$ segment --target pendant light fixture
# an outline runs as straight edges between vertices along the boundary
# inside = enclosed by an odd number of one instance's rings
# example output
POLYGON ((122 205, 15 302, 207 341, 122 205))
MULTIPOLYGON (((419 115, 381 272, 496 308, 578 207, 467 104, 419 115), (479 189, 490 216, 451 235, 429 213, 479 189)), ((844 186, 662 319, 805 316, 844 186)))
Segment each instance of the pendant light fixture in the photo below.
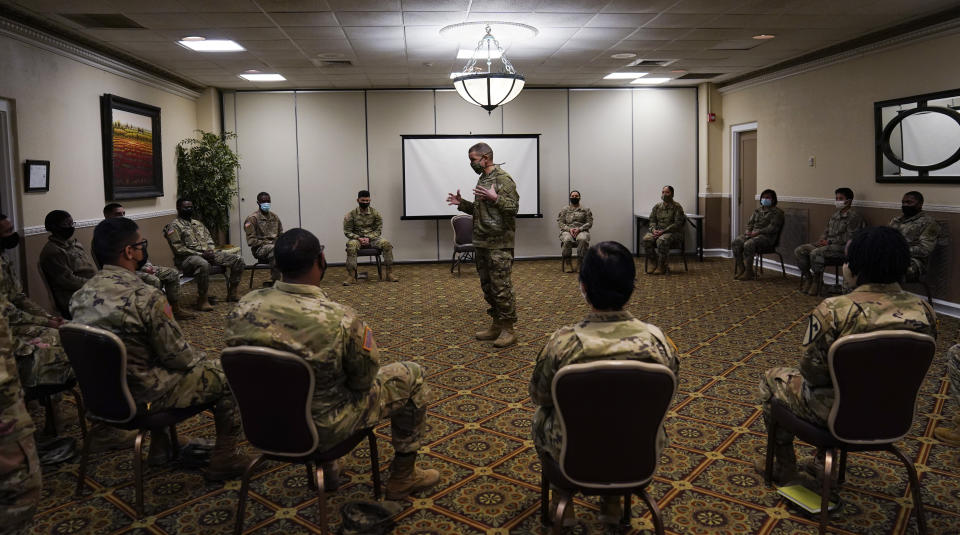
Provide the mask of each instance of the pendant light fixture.
POLYGON ((453 79, 454 86, 460 96, 470 103, 482 107, 490 113, 496 108, 513 100, 523 90, 525 78, 517 73, 497 40, 492 34, 489 24, 485 29, 486 33, 480 40, 473 54, 460 75, 453 79), (500 60, 503 69, 495 72, 492 67, 494 60, 500 60), (482 65, 485 61, 485 72, 482 65))

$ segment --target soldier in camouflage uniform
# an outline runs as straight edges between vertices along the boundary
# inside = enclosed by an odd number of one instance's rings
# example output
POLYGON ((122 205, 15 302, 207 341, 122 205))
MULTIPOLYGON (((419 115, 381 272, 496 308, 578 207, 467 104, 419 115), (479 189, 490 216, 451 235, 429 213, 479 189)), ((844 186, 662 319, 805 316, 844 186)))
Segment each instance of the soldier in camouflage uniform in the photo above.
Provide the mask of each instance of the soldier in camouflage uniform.
POLYGON ((478 340, 494 340, 494 347, 506 347, 516 343, 514 327, 517 318, 514 293, 511 276, 514 255, 515 219, 519 206, 519 196, 513 178, 493 162, 493 151, 487 143, 477 143, 467 151, 471 167, 480 177, 474 191, 475 202, 465 201, 459 192, 448 194, 447 203, 473 216, 473 243, 476 253, 476 262, 484 297, 490 307, 486 312, 492 317, 492 324, 487 330, 475 333, 478 340))
MULTIPOLYGON (((147 284, 155 287, 164 291, 176 319, 181 320, 194 319, 195 315, 182 308, 180 297, 180 273, 177 269, 165 266, 157 266, 148 261, 142 268, 137 270, 137 275, 147 284)), ((103 210, 104 218, 119 217, 125 217, 125 209, 120 203, 108 203, 103 210)))
POLYGON ((864 219, 856 210, 852 208, 853 192, 850 188, 842 187, 835 190, 835 200, 836 210, 829 220, 827 226, 817 242, 813 244, 804 244, 797 247, 794 251, 801 274, 802 283, 800 292, 812 295, 819 295, 821 291, 823 282, 823 273, 827 260, 840 261, 846 256, 844 252, 847 241, 852 237, 853 233, 865 225, 864 219))
POLYGON ((934 432, 934 436, 945 443, 954 446, 960 446, 960 344, 956 344, 949 349, 947 355, 947 366, 950 385, 950 390, 954 405, 953 428, 943 426, 935 428, 934 432))
MULTIPOLYGON (((785 405, 800 418, 816 424, 825 425, 834 401, 834 392, 827 357, 831 345, 842 336, 884 330, 905 329, 937 337, 935 312, 925 300, 902 290, 898 283, 909 265, 909 252, 906 242, 899 233, 888 227, 870 227, 857 232, 850 243, 843 278, 856 282, 856 288, 851 293, 823 300, 813 311, 807 320, 807 329, 802 341, 802 353, 799 368, 780 367, 767 370, 759 386, 765 421, 769 423, 771 399, 775 399, 785 405)), ((783 483, 796 476, 796 459, 792 444, 793 435, 781 428, 775 437, 775 463, 773 479, 783 483)), ((764 461, 758 460, 755 465, 762 474, 764 461)))
POLYGON ((258 210, 246 218, 244 225, 247 243, 253 255, 261 262, 271 264, 271 280, 268 285, 280 279, 280 273, 275 264, 274 247, 276 240, 283 231, 282 223, 277 215, 271 211, 271 198, 268 192, 260 192, 257 197, 258 210))
POLYGON ((184 273, 195 277, 198 291, 197 308, 203 311, 213 310, 208 298, 210 264, 222 266, 228 269, 229 273, 227 280, 227 301, 235 302, 239 300, 238 293, 239 284, 245 266, 242 258, 238 255, 216 250, 214 242, 208 230, 202 222, 193 218, 193 202, 186 199, 178 199, 177 203, 178 217, 164 228, 164 234, 174 254, 175 263, 184 273))
MULTIPOLYGON (((592 311, 579 323, 564 327, 554 332, 538 355, 529 386, 530 397, 538 407, 533 420, 533 439, 538 452, 559 461, 563 432, 560 421, 556 414, 552 397, 552 383, 557 372, 565 366, 604 360, 632 360, 661 364, 668 367, 676 374, 679 370, 678 350, 672 341, 656 326, 642 322, 623 309, 634 289, 635 269, 632 255, 623 245, 616 242, 602 242, 590 248, 583 261, 579 277, 582 291, 592 311)), ((605 521, 616 523, 620 518, 620 497, 604 497, 602 513, 605 521)), ((661 450, 668 445, 665 429, 661 426, 658 435, 657 447, 661 450)))
POLYGON ((680 242, 686 221, 686 217, 682 206, 674 200, 674 188, 668 184, 662 190, 662 202, 656 204, 651 211, 649 222, 649 232, 643 236, 643 244, 647 258, 653 258, 653 252, 656 248, 656 268, 652 274, 668 274, 668 265, 667 261, 671 245, 680 242))
MULTIPOLYGON (((580 206, 581 196, 580 191, 572 190, 569 196, 569 204, 560 211, 557 220, 560 230, 560 238, 562 246, 562 258, 567 260, 571 258, 573 246, 577 246, 577 255, 581 262, 589 247, 590 236, 589 231, 593 224, 592 210, 580 206)), ((573 267, 571 260, 571 272, 573 267)))
MULTIPOLYGON (((121 338, 127 349, 127 381, 134 401, 146 410, 184 408, 200 405, 212 405, 216 430, 216 441, 209 466, 203 475, 210 480, 225 480, 240 475, 249 459, 236 451, 240 427, 235 417, 234 402, 218 360, 208 360, 190 346, 172 315, 171 308, 162 292, 144 283, 135 273, 137 267, 146 262, 148 256, 146 240, 142 240, 136 223, 126 218, 110 218, 99 223, 95 230, 96 253, 104 262, 104 268, 73 296, 70 307, 75 322, 111 331, 121 338)), ((153 442, 162 450, 156 451, 151 447, 150 458, 168 456, 171 443, 166 429, 152 431, 153 442)))
MULTIPOLYGON (((22 386, 26 388, 41 385, 59 385, 64 384, 73 378, 73 371, 61 346, 58 330, 64 319, 50 314, 26 296, 8 258, 0 256, 0 293, 5 303, 0 313, 7 318, 13 343, 12 352, 15 357, 22 386)), ((19 235, 13 231, 13 225, 5 215, 0 214, 0 248, 13 250, 19 243, 19 235)))
POLYGON ((383 225, 383 219, 379 212, 370 206, 370 192, 362 189, 358 194, 358 208, 352 210, 345 215, 343 222, 343 231, 348 240, 346 244, 346 264, 347 276, 343 284, 347 286, 355 282, 357 273, 357 257, 359 249, 366 247, 376 247, 381 249, 383 253, 383 260, 386 267, 386 280, 393 282, 400 281, 392 271, 393 259, 393 245, 381 236, 383 225))
POLYGON ((927 270, 928 259, 936 247, 939 234, 939 224, 930 216, 922 210, 924 199, 922 193, 915 191, 910 191, 903 196, 901 207, 903 215, 892 219, 889 226, 901 232, 909 244, 911 256, 911 262, 905 276, 906 281, 910 282, 918 280, 927 270))
POLYGON ((756 209, 747 223, 745 233, 734 240, 731 245, 735 263, 735 280, 752 280, 756 277, 753 267, 755 254, 759 251, 772 249, 784 223, 784 212, 777 207, 777 197, 775 191, 766 188, 761 194, 761 207, 756 209))
POLYGON ((48 213, 45 219, 45 229, 51 233, 39 256, 38 264, 50 288, 56 309, 69 319, 68 305, 71 295, 97 272, 97 268, 78 240, 72 237, 75 231, 73 218, 66 211, 55 210, 48 213))
POLYGON ((440 480, 437 470, 418 470, 415 463, 424 428, 427 400, 426 374, 417 363, 401 362, 379 367, 380 357, 372 331, 351 308, 330 300, 318 286, 323 275, 322 249, 316 237, 307 230, 296 228, 285 232, 276 242, 275 254, 283 279, 271 287, 247 293, 227 318, 227 346, 252 345, 292 352, 304 358, 314 370, 316 383, 310 409, 321 436, 319 450, 327 450, 361 429, 373 426, 386 417, 391 418, 391 438, 396 453, 386 491, 387 499, 398 500, 417 490, 428 488, 440 480))
MULTIPOLYGON (((34 426, 25 404, 23 390, 19 381, 17 367, 12 351, 12 340, 5 313, 0 315, 0 533, 19 533, 31 520, 41 497, 41 471, 34 438, 34 426)), ((5 310, 11 306, 0 295, 0 308, 5 310)))

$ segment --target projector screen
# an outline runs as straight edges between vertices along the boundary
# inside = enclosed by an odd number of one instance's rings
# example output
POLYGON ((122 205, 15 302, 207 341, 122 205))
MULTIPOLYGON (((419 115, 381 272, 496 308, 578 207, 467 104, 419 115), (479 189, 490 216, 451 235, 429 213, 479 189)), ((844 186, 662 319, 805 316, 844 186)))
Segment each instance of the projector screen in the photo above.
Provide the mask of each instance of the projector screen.
POLYGON ((541 217, 539 210, 539 134, 518 135, 461 136, 441 135, 402 135, 403 155, 403 167, 404 219, 446 218, 459 213, 456 207, 447 205, 446 198, 448 193, 455 193, 458 189, 465 200, 474 201, 473 189, 477 183, 478 177, 469 165, 468 150, 474 143, 485 142, 493 149, 495 162, 514 178, 520 199, 518 217, 541 217))

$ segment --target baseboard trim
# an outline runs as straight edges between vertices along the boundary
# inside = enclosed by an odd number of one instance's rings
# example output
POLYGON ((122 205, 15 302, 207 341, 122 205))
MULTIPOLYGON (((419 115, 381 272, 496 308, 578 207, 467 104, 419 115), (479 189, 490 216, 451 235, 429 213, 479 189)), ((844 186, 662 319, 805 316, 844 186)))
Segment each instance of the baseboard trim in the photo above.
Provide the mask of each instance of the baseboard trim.
POLYGON ((732 252, 728 249, 717 248, 713 249, 704 249, 704 257, 732 258, 732 252))

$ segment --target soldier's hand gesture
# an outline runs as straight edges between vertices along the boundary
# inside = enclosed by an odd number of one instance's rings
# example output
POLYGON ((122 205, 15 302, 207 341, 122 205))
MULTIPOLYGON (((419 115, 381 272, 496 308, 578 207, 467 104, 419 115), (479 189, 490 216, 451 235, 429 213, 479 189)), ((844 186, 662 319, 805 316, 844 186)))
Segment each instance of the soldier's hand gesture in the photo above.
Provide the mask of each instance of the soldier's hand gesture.
POLYGON ((462 199, 459 188, 456 193, 457 194, 448 193, 447 201, 448 205, 454 206, 458 206, 462 201, 462 199))
POLYGON ((473 191, 477 199, 485 199, 491 202, 496 202, 498 198, 498 195, 496 191, 496 185, 494 184, 488 189, 484 188, 481 186, 476 186, 473 191))

